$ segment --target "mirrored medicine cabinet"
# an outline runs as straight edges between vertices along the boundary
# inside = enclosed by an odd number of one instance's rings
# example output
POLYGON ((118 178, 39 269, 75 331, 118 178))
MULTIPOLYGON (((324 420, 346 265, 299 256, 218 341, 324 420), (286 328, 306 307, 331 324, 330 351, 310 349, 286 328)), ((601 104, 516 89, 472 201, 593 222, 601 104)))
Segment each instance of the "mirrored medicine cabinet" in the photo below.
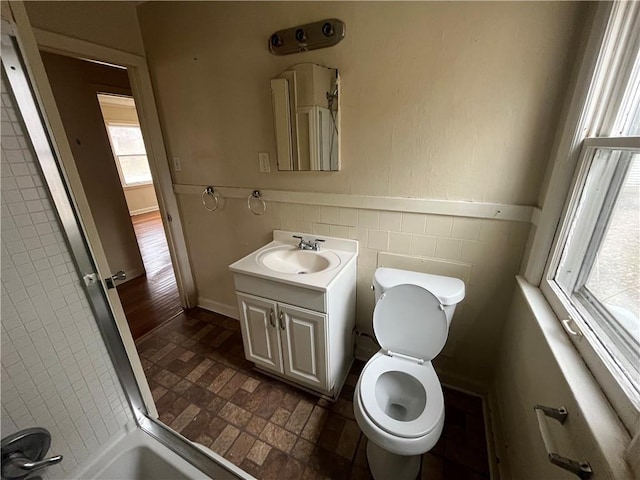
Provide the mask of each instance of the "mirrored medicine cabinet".
POLYGON ((339 171, 339 141, 338 96, 339 81, 338 70, 310 63, 306 63, 293 66, 271 80, 271 88, 278 170, 283 171, 339 171))

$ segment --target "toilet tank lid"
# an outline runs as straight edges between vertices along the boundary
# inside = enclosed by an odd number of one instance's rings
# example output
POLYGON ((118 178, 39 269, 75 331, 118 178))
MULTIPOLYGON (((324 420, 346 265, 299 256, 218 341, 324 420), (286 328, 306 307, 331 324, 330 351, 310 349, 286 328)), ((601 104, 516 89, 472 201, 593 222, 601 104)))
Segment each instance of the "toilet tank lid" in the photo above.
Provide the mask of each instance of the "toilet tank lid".
POLYGON ((374 275, 374 285, 376 289, 380 289, 381 293, 397 285, 404 284, 414 284, 426 289, 438 298, 443 305, 454 305, 462 301, 465 295, 465 285, 463 281, 457 278, 410 271, 384 267, 376 268, 374 275))

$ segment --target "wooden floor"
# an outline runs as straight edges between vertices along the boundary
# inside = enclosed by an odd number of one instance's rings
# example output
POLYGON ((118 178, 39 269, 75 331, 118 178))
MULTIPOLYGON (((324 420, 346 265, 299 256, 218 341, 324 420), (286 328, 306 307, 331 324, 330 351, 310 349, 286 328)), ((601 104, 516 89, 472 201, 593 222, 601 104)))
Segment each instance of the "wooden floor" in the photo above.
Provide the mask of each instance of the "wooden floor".
POLYGON ((117 288, 134 340, 138 339, 175 316, 182 311, 179 295, 169 253, 168 247, 159 212, 158 211, 145 214, 133 216, 132 221, 146 271, 146 275, 138 277, 120 285, 117 288))
MULTIPOLYGON (((365 452, 367 440, 355 422, 352 400, 356 383, 363 366, 362 362, 355 362, 337 403, 321 399, 254 371, 244 355, 239 322, 201 309, 192 309, 182 313, 138 342, 137 347, 161 420, 189 439, 205 445, 259 479, 371 479, 365 452)), ((444 387, 445 409, 445 426, 439 441, 431 451, 423 455, 419 479, 442 480, 490 480, 482 399, 444 387)))

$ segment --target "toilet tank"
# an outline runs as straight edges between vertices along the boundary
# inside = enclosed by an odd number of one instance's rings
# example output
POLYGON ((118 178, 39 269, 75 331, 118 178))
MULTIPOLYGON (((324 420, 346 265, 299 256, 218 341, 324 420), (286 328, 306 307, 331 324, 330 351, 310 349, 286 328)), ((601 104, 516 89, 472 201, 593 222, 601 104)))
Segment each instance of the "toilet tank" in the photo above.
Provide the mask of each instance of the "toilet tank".
POLYGON ((403 284, 413 284, 422 287, 430 292, 439 299, 443 306, 449 324, 449 326, 457 304, 463 300, 465 295, 465 285, 463 281, 457 278, 383 267, 376 269, 373 280, 373 286, 376 303, 385 291, 395 286, 403 284))

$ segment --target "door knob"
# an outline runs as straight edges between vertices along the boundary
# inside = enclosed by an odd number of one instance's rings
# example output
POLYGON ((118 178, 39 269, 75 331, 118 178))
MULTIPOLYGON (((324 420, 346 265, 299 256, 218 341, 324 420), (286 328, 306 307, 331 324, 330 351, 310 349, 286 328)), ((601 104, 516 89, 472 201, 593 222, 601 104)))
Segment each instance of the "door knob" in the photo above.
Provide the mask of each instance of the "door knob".
POLYGON ((122 281, 126 279, 126 275, 125 271, 121 270, 120 270, 113 275, 111 277, 105 278, 105 282, 107 286, 108 289, 112 289, 116 287, 115 282, 118 281, 122 281))

